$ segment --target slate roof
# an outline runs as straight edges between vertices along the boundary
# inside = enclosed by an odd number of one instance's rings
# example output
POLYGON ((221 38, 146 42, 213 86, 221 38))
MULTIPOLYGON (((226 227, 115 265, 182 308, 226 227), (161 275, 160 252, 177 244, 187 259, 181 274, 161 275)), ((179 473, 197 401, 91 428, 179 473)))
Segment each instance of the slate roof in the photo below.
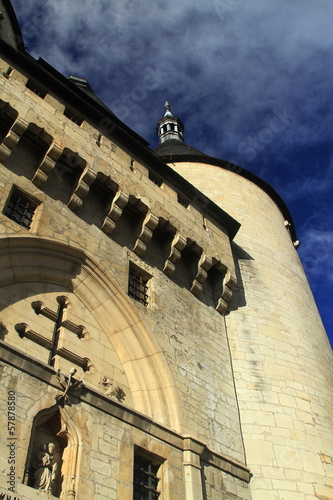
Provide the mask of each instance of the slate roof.
POLYGON ((179 140, 175 139, 169 139, 164 142, 156 147, 154 150, 156 154, 163 158, 168 157, 175 155, 195 155, 208 157, 209 156, 205 154, 179 140))

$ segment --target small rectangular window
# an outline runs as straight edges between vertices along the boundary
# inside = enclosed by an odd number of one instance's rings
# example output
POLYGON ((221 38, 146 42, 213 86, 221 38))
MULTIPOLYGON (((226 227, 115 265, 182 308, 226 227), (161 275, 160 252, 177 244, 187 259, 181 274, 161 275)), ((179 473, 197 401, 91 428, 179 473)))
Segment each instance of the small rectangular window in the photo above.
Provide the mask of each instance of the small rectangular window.
POLYGON ((5 208, 4 213, 7 217, 14 221, 21 226, 29 230, 31 226, 36 209, 39 203, 37 201, 18 190, 19 189, 14 188, 5 208))
POLYGON ((149 457, 136 451, 134 459, 134 475, 133 496, 133 500, 157 500, 160 494, 157 490, 159 479, 156 475, 161 464, 149 457))
POLYGON ((148 283, 150 276, 146 273, 130 263, 129 275, 128 290, 128 295, 135 300, 148 307, 148 283))
POLYGON ((79 126, 83 123, 83 118, 76 113, 73 109, 67 106, 66 107, 64 111, 64 115, 72 121, 79 126))
POLYGON ((47 93, 48 92, 37 83, 34 80, 30 79, 29 79, 26 84, 26 87, 37 95, 43 99, 46 95, 47 93))

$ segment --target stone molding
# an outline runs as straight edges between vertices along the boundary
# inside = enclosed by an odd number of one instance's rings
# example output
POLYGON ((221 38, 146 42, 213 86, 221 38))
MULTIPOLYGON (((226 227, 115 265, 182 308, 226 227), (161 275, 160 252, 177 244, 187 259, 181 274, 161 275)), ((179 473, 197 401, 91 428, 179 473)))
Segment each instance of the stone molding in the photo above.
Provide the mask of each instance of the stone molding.
MULTIPOLYGON (((105 413, 158 439, 169 445, 185 452, 185 456, 196 463, 190 465, 200 468, 200 457, 204 462, 241 480, 249 484, 251 477, 250 469, 243 464, 227 456, 209 449, 206 445, 190 435, 183 435, 165 426, 158 423, 145 415, 114 400, 97 391, 85 384, 85 392, 78 397, 82 404, 86 404, 104 412, 105 413)), ((24 353, 0 340, 1 353, 0 358, 2 361, 58 390, 63 389, 57 376, 57 372, 50 366, 29 357, 24 353)))

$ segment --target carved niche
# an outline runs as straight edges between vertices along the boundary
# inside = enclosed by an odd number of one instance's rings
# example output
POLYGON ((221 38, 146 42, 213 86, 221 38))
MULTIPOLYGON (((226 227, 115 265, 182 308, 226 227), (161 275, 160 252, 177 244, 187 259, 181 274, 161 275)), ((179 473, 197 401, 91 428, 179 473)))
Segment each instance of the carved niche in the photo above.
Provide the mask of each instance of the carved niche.
POLYGON ((78 474, 78 458, 79 436, 72 420, 66 408, 60 408, 56 405, 48 409, 43 410, 37 414, 34 420, 26 463, 25 473, 23 482, 27 485, 37 490, 42 493, 46 493, 60 499, 72 500, 76 500, 76 485, 78 474))

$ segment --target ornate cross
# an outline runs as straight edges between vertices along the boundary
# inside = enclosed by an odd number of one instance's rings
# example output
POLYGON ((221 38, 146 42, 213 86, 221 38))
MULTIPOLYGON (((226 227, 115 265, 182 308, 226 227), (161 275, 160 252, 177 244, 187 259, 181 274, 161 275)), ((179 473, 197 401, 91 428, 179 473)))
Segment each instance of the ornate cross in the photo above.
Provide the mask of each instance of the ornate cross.
POLYGON ((15 329, 19 334, 21 338, 25 337, 42 346, 50 351, 48 363, 53 367, 55 364, 55 356, 57 355, 79 366, 85 371, 89 371, 92 367, 91 361, 87 358, 83 358, 72 352, 60 345, 60 338, 61 328, 66 329, 77 335, 79 339, 87 339, 88 333, 84 326, 75 324, 67 319, 68 308, 70 303, 66 296, 57 296, 58 308, 55 312, 46 307, 43 302, 39 301, 32 302, 32 307, 37 315, 41 314, 55 323, 52 340, 50 340, 42 335, 30 329, 26 323, 20 323, 15 325, 15 329))

